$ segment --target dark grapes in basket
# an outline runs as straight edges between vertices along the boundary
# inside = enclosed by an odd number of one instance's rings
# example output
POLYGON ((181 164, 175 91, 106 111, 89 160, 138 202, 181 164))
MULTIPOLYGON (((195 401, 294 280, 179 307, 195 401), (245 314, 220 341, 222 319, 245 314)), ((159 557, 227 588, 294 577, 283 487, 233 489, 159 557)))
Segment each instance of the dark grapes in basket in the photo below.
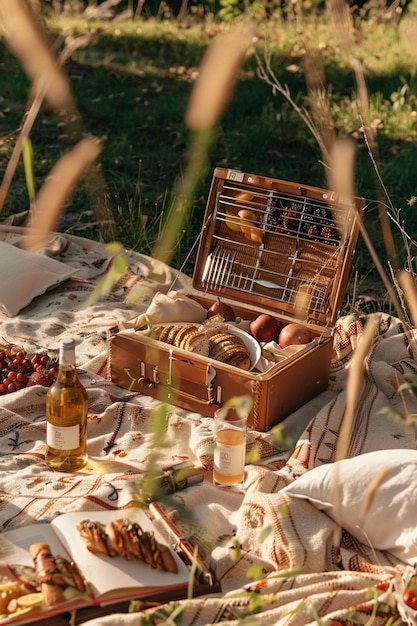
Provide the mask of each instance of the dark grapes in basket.
POLYGON ((47 387, 51 386, 56 377, 58 369, 58 359, 52 357, 44 352, 31 356, 21 347, 9 344, 0 346, 0 395, 8 394, 33 385, 41 385, 47 387))

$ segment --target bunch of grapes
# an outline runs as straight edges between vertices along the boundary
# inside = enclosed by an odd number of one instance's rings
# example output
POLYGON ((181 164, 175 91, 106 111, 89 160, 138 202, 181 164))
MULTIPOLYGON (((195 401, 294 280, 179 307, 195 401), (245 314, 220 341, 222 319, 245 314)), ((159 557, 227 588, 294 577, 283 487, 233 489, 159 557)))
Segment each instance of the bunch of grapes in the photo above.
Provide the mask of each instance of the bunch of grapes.
POLYGON ((58 360, 49 356, 45 353, 40 353, 30 357, 24 349, 14 346, 8 345, 6 346, 0 346, 0 395, 11 393, 26 387, 38 384, 48 387, 53 383, 56 377, 58 369, 58 360))

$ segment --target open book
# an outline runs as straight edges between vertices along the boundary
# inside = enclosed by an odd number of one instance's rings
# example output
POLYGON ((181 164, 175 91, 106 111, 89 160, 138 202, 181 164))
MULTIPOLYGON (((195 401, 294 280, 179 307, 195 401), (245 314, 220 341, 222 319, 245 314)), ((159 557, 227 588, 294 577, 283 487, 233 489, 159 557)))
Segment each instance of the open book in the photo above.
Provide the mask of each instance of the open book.
POLYGON ((124 511, 86 511, 62 514, 48 524, 40 523, 5 532, 0 535, 0 590, 8 587, 7 575, 11 573, 10 581, 22 575, 24 580, 34 572, 33 546, 48 544, 52 555, 76 564, 78 572, 86 584, 85 589, 77 589, 72 586, 64 589, 65 598, 56 605, 48 606, 42 600, 42 586, 44 594, 50 590, 50 585, 39 585, 35 593, 23 593, 23 600, 17 599, 7 611, 5 606, 0 607, 0 624, 27 623, 48 618, 70 610, 138 598, 151 598, 163 593, 166 599, 186 597, 189 580, 191 575, 189 568, 176 551, 170 548, 151 520, 142 509, 134 508, 124 511), (154 538, 170 558, 173 571, 166 571, 148 565, 144 560, 129 560, 120 555, 110 556, 91 552, 78 529, 83 521, 88 520, 99 523, 107 529, 109 522, 126 519, 134 523, 138 523, 143 531, 153 533, 154 538))

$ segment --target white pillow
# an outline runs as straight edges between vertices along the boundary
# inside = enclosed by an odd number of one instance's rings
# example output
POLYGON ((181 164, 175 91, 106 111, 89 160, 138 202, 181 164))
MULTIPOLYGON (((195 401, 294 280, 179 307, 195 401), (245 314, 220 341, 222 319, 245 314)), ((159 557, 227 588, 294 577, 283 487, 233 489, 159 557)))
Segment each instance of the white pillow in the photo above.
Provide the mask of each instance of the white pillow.
POLYGON ((308 499, 313 505, 327 514, 361 542, 380 550, 387 550, 403 561, 412 564, 417 561, 417 450, 403 449, 391 449, 370 452, 348 459, 319 466, 309 471, 281 490, 291 496, 308 499), (363 512, 364 502, 368 502, 368 494, 373 491, 372 483, 379 480, 378 472, 388 470, 376 490, 364 517, 363 512))
POLYGON ((25 251, 5 242, 0 242, 0 264, 2 275, 0 283, 0 304, 8 316, 12 317, 18 314, 20 310, 29 304, 36 296, 40 295, 50 288, 62 282, 71 276, 76 270, 58 261, 39 253, 25 251))

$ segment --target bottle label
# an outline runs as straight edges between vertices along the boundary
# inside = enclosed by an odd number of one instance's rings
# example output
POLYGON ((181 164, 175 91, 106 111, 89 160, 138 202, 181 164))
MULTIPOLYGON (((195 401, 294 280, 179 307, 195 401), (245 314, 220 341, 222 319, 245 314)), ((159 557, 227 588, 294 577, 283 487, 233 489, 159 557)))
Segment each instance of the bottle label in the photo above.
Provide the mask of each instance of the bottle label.
POLYGON ((47 445, 58 450, 74 450, 80 447, 80 429, 78 424, 68 427, 57 427, 47 422, 47 428, 46 437, 47 445))
POLYGON ((214 450, 214 465, 217 471, 226 476, 234 476, 241 473, 244 467, 245 461, 245 443, 238 445, 226 445, 217 443, 214 450))

